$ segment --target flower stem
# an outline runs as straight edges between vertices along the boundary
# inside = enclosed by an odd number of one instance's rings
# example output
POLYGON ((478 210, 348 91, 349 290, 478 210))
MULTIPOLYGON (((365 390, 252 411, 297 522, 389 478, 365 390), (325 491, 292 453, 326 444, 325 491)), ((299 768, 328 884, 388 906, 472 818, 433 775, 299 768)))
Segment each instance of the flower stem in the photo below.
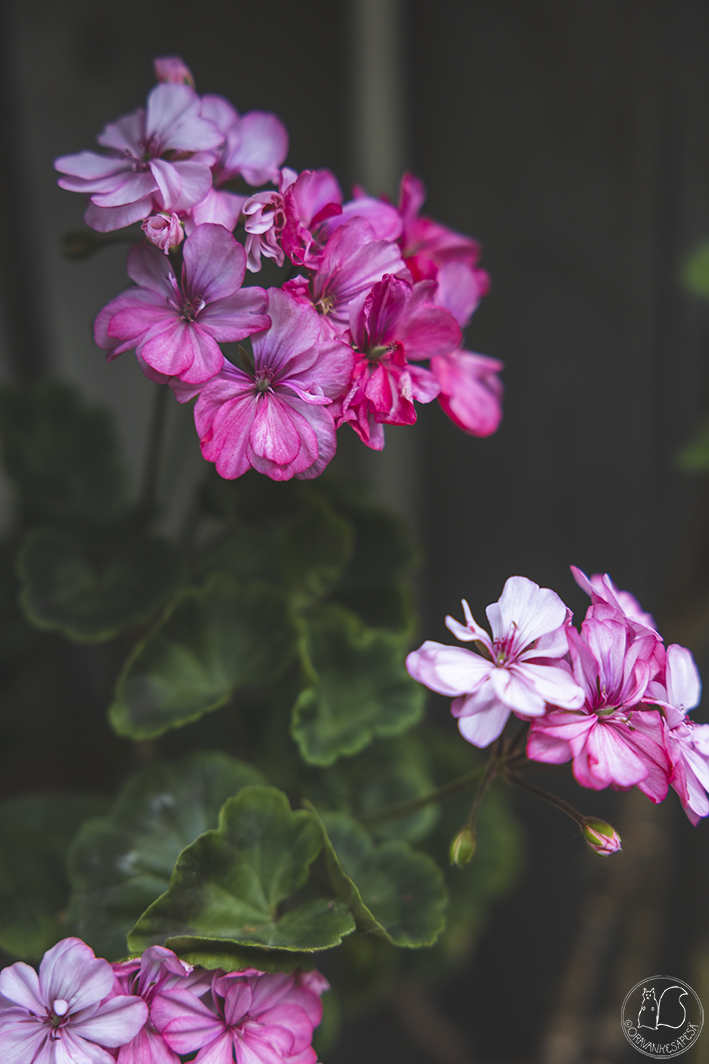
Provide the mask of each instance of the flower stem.
POLYGON ((385 822, 412 814, 430 805, 436 804, 446 799, 460 794, 478 784, 489 770, 489 764, 479 767, 419 798, 398 803, 384 808, 372 814, 360 818, 360 822, 367 827, 373 827, 385 822))
POLYGON ((488 787, 498 773, 499 767, 499 762, 497 758, 493 753, 486 765, 485 772, 479 783, 469 815, 464 828, 472 830, 474 827, 479 806, 483 796, 488 787))
POLYGON ((152 516, 156 503, 156 495, 166 416, 168 389, 166 385, 157 385, 154 395, 150 421, 142 484, 139 501, 139 509, 148 516, 152 516))
POLYGON ((577 823, 583 825, 586 819, 584 816, 568 803, 559 797, 538 787, 514 773, 509 771, 502 772, 502 778, 506 781, 534 795, 559 809, 572 819, 577 823))

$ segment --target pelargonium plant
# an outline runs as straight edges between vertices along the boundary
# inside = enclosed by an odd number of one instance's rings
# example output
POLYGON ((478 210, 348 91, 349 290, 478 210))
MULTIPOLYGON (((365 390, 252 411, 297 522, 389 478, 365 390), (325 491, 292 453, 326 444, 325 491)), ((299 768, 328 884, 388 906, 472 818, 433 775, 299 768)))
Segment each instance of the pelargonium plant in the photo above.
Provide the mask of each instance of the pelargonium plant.
MULTIPOLYGON (((651 618, 607 577, 573 574, 593 600, 579 631, 558 594, 515 575, 487 611, 491 635, 463 604, 465 622, 447 619, 454 636, 477 649, 429 642, 408 654, 415 626, 408 578, 417 556, 402 522, 333 470, 338 434, 352 430, 369 449, 383 449, 386 425, 414 425, 419 404, 435 400, 462 431, 481 437, 497 431, 501 416, 500 361, 464 349, 463 332, 489 285, 477 242, 423 215, 424 185, 407 173, 396 205, 357 188, 348 202, 331 171, 287 168, 288 132, 272 113, 239 113, 222 97, 197 94, 191 72, 178 57, 162 57, 145 106, 107 125, 97 139, 101 148, 56 159, 61 187, 86 196, 85 231, 66 243, 76 258, 91 254, 124 230, 130 286, 98 312, 93 335, 109 362, 132 350, 156 397, 140 492, 131 498, 110 420, 60 381, 7 384, 0 392, 0 443, 18 507, 0 553, 3 685, 23 693, 61 661, 63 681, 42 695, 55 791, 24 792, 1 802, 0 945, 9 962, 0 975, 0 1058, 10 1064, 180 1064, 311 1064, 335 1034, 336 1014, 352 1015, 393 990, 401 972, 445 973, 465 961, 489 905, 515 881, 517 827, 498 779, 545 798, 573 817, 586 844, 602 857, 620 850, 619 834, 603 818, 580 813, 526 778, 535 762, 570 765, 577 782, 590 790, 638 788, 656 803, 674 788, 693 824, 709 813, 709 728, 690 719, 701 687, 690 651, 663 643, 651 618), (167 533, 159 490, 165 402, 170 393, 193 410, 206 470, 179 528, 167 533), (98 695, 73 698, 88 736, 81 750, 57 705, 76 670, 76 644, 84 644, 98 695), (459 732, 423 723, 425 687, 450 697, 459 732), (104 692, 110 689, 107 734, 95 725, 104 692), (251 282, 267 268, 280 283, 265 288, 251 282), (325 990, 326 1020, 315 1049, 325 990)), ((36 756, 31 724, 26 737, 27 757, 36 756)))

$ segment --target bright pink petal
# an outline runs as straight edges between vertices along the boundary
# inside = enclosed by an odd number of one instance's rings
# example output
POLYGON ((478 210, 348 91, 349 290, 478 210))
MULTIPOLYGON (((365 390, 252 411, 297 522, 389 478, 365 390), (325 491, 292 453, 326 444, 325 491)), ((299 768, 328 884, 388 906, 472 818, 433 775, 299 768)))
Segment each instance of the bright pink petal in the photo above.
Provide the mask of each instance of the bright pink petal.
POLYGON ((266 293, 264 289, 253 286, 238 291, 231 295, 208 304, 198 315, 199 324, 204 328, 219 342, 236 342, 258 331, 269 328, 272 319, 265 313, 266 305, 266 293))

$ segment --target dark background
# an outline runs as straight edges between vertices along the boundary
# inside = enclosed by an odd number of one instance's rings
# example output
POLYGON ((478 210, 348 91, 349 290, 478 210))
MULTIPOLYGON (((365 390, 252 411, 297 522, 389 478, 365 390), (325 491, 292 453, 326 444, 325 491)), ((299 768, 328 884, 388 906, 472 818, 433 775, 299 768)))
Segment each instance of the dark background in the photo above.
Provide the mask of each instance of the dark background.
MULTIPOLYGON (((465 437, 432 404, 414 430, 394 432, 384 455, 347 456, 415 521, 427 555, 420 581, 423 635, 446 639, 443 618, 465 594, 478 617, 513 572, 554 588, 578 614, 586 604, 567 571, 570 563, 610 574, 655 613, 667 638, 691 644, 705 670, 709 662, 703 615, 703 484, 678 473, 674 457, 708 408, 708 310, 677 284, 680 259, 709 233, 709 5, 703 0, 336 0, 232 2, 36 0, 32 5, 6 2, 0 16, 2 86, 0 192, 6 207, 0 261, 2 372, 7 376, 49 371, 67 376, 116 410, 132 463, 142 453, 151 390, 130 355, 107 369, 91 338, 90 323, 100 307, 125 287, 124 249, 78 265, 59 258, 59 235, 82 222, 81 199, 55 188, 52 158, 89 147, 103 124, 140 104, 152 82, 151 57, 179 52, 195 73, 198 91, 223 93, 241 110, 275 110, 291 133, 290 166, 333 168, 343 183, 377 179, 376 156, 364 162, 357 145, 378 143, 359 97, 380 73, 396 118, 396 146, 383 127, 384 178, 370 191, 394 193, 387 169, 397 159, 425 179, 429 192, 426 213, 481 240, 494 287, 468 330, 468 347, 505 361, 505 418, 498 435, 484 441, 465 437), (362 36, 363 16, 387 9, 389 38, 362 36)), ((444 986, 351 1027, 327 1064, 353 1064, 363 1057, 439 1064, 536 1059, 551 1064, 621 1060, 618 1015, 623 998, 637 980, 663 969, 690 981, 709 1007, 709 939, 705 917, 707 825, 691 830, 674 798, 657 810, 642 798, 581 795, 566 771, 552 785, 587 811, 615 817, 627 841, 624 854, 605 865, 585 853, 573 827, 551 809, 518 803, 527 827, 529 865, 516 895, 501 906, 479 944, 474 966, 444 986)), ((201 463, 188 412, 173 407, 164 490, 178 507, 201 463)), ((709 1061, 707 1033, 686 1060, 709 1061)))

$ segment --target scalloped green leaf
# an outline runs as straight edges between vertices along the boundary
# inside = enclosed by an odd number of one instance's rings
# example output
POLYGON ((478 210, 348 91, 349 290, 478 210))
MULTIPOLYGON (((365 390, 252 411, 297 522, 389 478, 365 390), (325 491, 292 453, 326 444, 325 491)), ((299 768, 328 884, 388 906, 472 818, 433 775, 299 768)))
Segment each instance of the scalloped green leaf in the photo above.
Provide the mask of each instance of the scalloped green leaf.
POLYGON ((98 955, 114 960, 127 954, 126 936, 145 909, 168 888, 171 875, 180 852, 200 835, 217 826, 220 810, 225 801, 246 786, 262 782, 263 777, 252 765, 218 752, 201 751, 170 764, 151 765, 129 779, 108 815, 85 824, 73 846, 68 860, 68 871, 72 892, 67 921, 72 932, 88 942, 98 955))
POLYGON ((180 727, 225 704, 239 686, 276 678, 295 654, 297 634, 285 593, 263 582, 241 584, 225 573, 216 575, 202 588, 184 590, 169 613, 135 649, 119 677, 113 702, 109 711, 111 724, 117 733, 135 739, 155 738, 170 728, 180 727))
POLYGON ((70 888, 64 868, 66 853, 70 843, 83 821, 102 812, 107 802, 96 795, 58 791, 20 795, 0 802, 0 905, 3 918, 0 922, 0 948, 12 955, 28 961, 36 961, 65 934, 64 919, 70 888))
POLYGON ((99 642, 111 639, 128 627, 148 621, 165 603, 176 587, 179 571, 175 550, 166 540, 145 536, 123 538, 116 534, 99 534, 89 537, 61 528, 34 529, 25 539, 18 558, 18 569, 21 581, 20 603, 28 620, 38 628, 57 631, 78 642, 99 642))
POLYGON ((175 945, 187 953, 210 953, 215 943, 301 952, 331 948, 354 929, 353 918, 341 902, 319 898, 282 910, 281 905, 301 888, 322 845, 321 831, 313 814, 302 810, 292 812, 286 795, 274 787, 247 787, 223 806, 218 829, 206 832, 180 854, 168 889, 140 918, 128 937, 129 948, 137 952, 154 944, 175 945))
POLYGON ((381 933, 395 945, 410 948, 429 946, 435 942, 445 925, 446 888, 442 871, 429 855, 413 851, 404 840, 393 840, 377 846, 367 831, 353 820, 341 813, 321 813, 320 817, 326 849, 326 859, 333 886, 339 896, 348 905, 362 929, 381 933))
POLYGON ((386 629, 367 629, 354 614, 331 603, 304 621, 305 632, 301 647, 304 665, 315 681, 300 694, 293 708, 291 732, 305 761, 318 766, 332 765, 340 756, 350 756, 364 749, 374 738, 400 735, 418 722, 423 712, 425 697, 424 689, 409 677, 404 665, 405 649, 401 639, 386 629))
POLYGON ((327 593, 340 577, 351 556, 353 548, 353 531, 350 522, 335 512, 324 496, 317 494, 311 485, 304 486, 302 512, 284 528, 281 538, 281 551, 284 576, 289 586, 311 597, 319 597, 327 593))
POLYGON ((51 380, 42 380, 37 382, 6 384, 0 390, 0 442, 4 467, 18 494, 23 516, 28 521, 94 522, 101 523, 112 520, 124 504, 124 473, 111 410, 86 403, 77 390, 67 383, 51 380))

